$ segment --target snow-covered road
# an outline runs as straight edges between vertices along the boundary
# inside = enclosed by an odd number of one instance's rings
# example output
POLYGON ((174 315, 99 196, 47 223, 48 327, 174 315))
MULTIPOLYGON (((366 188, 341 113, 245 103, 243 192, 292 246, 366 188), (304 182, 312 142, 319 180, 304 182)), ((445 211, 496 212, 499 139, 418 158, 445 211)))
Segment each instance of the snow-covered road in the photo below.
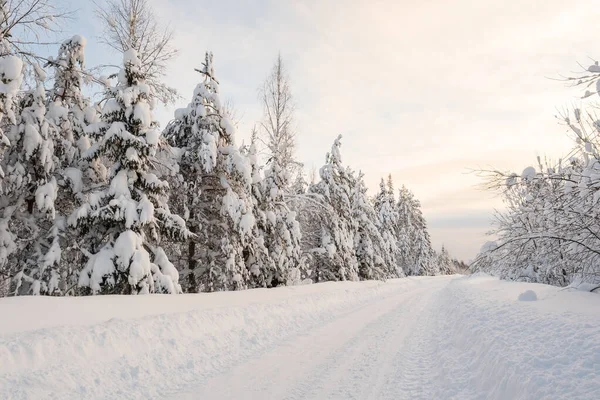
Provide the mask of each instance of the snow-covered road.
POLYGON ((562 290, 550 286, 501 282, 490 277, 445 277, 400 279, 386 282, 332 283, 268 290, 177 296, 66 298, 20 298, 0 299, 0 398, 158 398, 193 399, 582 399, 600 398, 600 295, 562 290), (528 290, 534 290, 537 301, 519 301, 519 295, 528 290))

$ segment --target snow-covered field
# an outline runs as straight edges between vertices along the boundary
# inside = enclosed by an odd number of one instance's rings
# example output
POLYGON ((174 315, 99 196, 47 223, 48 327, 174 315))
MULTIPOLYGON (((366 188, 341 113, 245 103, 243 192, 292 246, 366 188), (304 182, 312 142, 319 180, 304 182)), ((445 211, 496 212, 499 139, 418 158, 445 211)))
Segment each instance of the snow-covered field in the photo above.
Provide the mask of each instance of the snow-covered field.
POLYGON ((70 298, 24 297, 0 299, 0 399, 82 398, 127 399, 165 398, 184 399, 476 399, 600 399, 600 296, 542 285, 502 282, 486 276, 400 278, 389 282, 333 283, 265 290, 192 295, 112 296, 70 298))

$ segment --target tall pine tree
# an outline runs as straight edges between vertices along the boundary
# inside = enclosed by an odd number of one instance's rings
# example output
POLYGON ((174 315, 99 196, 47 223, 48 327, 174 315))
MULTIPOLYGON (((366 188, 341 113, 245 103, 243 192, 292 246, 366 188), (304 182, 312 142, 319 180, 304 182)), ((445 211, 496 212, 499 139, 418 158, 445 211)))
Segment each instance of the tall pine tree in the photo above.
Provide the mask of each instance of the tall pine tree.
POLYGON ((326 155, 326 163, 320 170, 321 181, 309 187, 309 193, 318 195, 328 217, 320 220, 320 239, 317 248, 312 250, 315 256, 313 276, 315 281, 359 280, 358 265, 354 249, 354 242, 355 222, 353 218, 351 199, 352 195, 353 177, 350 171, 343 166, 340 152, 341 142, 341 134, 333 143, 331 152, 326 155))
POLYGON ((152 292, 177 293, 181 291, 177 271, 167 258, 160 244, 161 236, 183 239, 189 235, 182 218, 170 213, 166 203, 168 184, 157 177, 152 171, 152 162, 160 139, 156 124, 152 117, 151 89, 145 82, 145 76, 135 50, 128 50, 123 55, 123 66, 118 76, 117 85, 108 89, 106 102, 102 108, 101 122, 93 126, 92 130, 99 139, 83 154, 86 159, 104 158, 111 166, 109 183, 87 195, 87 201, 72 214, 69 223, 87 238, 88 248, 83 250, 90 257, 79 278, 79 285, 90 288, 93 293, 126 293, 139 294, 152 292))
POLYGON ((188 247, 188 285, 195 290, 212 291, 243 289, 247 286, 249 272, 245 262, 250 256, 244 252, 252 247, 248 243, 253 240, 256 222, 250 190, 252 174, 247 158, 242 155, 235 143, 235 129, 230 120, 224 116, 224 108, 219 96, 219 85, 214 73, 212 53, 206 53, 205 62, 200 72, 204 80, 195 88, 192 100, 188 107, 177 111, 175 121, 167 127, 166 136, 171 145, 181 149, 179 201, 180 207, 184 208, 187 221, 195 235, 188 247))
POLYGON ((356 180, 352 201, 352 205, 353 217, 356 222, 355 244, 355 251, 358 264, 360 278, 364 280, 376 279, 381 280, 398 276, 394 265, 390 265, 385 242, 376 223, 377 219, 376 211, 368 198, 366 185, 364 181, 364 177, 361 171, 356 180))

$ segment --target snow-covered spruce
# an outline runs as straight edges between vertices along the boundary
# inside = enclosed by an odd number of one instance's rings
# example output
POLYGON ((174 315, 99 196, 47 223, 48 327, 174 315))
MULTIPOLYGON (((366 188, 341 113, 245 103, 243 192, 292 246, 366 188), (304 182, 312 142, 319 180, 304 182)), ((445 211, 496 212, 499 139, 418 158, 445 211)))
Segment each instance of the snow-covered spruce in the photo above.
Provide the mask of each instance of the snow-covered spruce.
POLYGON ((376 223, 377 219, 376 211, 367 196, 367 189, 364 180, 364 176, 361 171, 356 179, 354 186, 354 192, 352 198, 352 214, 355 221, 356 231, 354 239, 355 252, 358 264, 359 277, 364 280, 376 279, 381 280, 403 276, 402 269, 397 270, 394 264, 388 262, 392 259, 388 255, 387 244, 380 232, 376 223))
POLYGON ((76 35, 61 44, 56 58, 49 58, 47 66, 54 70, 54 83, 48 97, 48 119, 57 129, 55 152, 57 158, 56 175, 58 189, 55 204, 58 219, 61 253, 60 261, 62 274, 71 295, 77 288, 78 275, 86 258, 79 249, 83 244, 76 230, 71 229, 65 221, 85 199, 83 195, 93 185, 106 181, 107 170, 100 160, 83 160, 80 155, 89 149, 92 140, 86 132, 88 125, 99 123, 99 115, 95 106, 90 105, 90 99, 81 92, 88 74, 85 70, 85 51, 86 39, 80 35, 76 35))
POLYGON ((261 173, 262 166, 258 162, 256 146, 256 131, 253 131, 251 138, 251 144, 242 148, 243 153, 246 157, 251 169, 251 174, 252 178, 250 190, 253 209, 253 214, 255 217, 255 224, 253 234, 258 240, 253 240, 248 243, 245 261, 246 267, 249 271, 247 284, 249 288, 277 286, 282 280, 282 275, 277 273, 276 265, 270 256, 265 238, 271 222, 274 218, 267 218, 274 216, 271 214, 268 215, 265 207, 267 200, 265 186, 265 181, 261 173))
MULTIPOLYGON (((292 284, 300 282, 304 274, 301 253, 301 236, 300 225, 296 218, 296 211, 290 209, 285 202, 285 192, 287 188, 287 172, 279 162, 279 157, 272 157, 265 171, 265 178, 258 183, 253 183, 253 195, 257 200, 258 212, 261 216, 261 225, 258 233, 267 249, 269 260, 267 264, 273 267, 272 271, 265 270, 260 265, 256 265, 265 281, 265 286, 270 287, 286 284, 292 284)), ((254 141, 252 142, 250 153, 252 164, 256 165, 256 151, 254 141)))
POLYGON ((79 285, 90 289, 92 293, 128 293, 137 294, 155 292, 176 293, 181 291, 178 272, 168 260, 159 244, 162 236, 183 240, 189 236, 183 219, 171 213, 166 203, 168 184, 158 178, 152 170, 152 162, 160 139, 156 124, 152 116, 152 105, 149 86, 145 84, 145 77, 140 68, 141 63, 134 50, 128 50, 123 55, 123 66, 118 76, 117 86, 107 89, 107 99, 102 110, 101 121, 90 128, 100 139, 83 154, 84 158, 92 160, 102 158, 110 163, 110 182, 87 195, 86 202, 74 211, 69 220, 69 224, 78 230, 86 238, 87 248, 82 250, 90 257, 79 277, 79 285))
POLYGON ((15 207, 10 208, 9 203, 14 203, 15 199, 9 199, 5 179, 6 158, 5 154, 11 144, 5 131, 9 130, 17 123, 17 95, 23 79, 23 63, 21 59, 8 53, 8 45, 2 37, 0 43, 0 167, 0 205, 3 209, 0 215, 0 296, 8 294, 10 279, 15 272, 14 262, 9 263, 9 258, 17 251, 16 236, 10 227, 15 207))
POLYGON ((225 117, 222 103, 219 96, 219 84, 215 77, 212 53, 206 53, 205 62, 202 70, 203 80, 195 89, 190 103, 186 108, 175 111, 175 120, 167 127, 165 135, 171 145, 181 150, 179 185, 176 196, 171 201, 182 208, 191 231, 196 235, 189 244, 187 250, 187 284, 190 290, 211 291, 243 289, 247 287, 249 273, 245 262, 251 255, 246 252, 252 248, 251 241, 258 239, 254 236, 256 222, 250 190, 252 178, 252 171, 247 159, 240 152, 235 143, 235 129, 230 120, 225 117))
POLYGON ((401 243, 404 262, 408 269, 407 274, 414 275, 438 275, 440 271, 435 258, 435 253, 431 245, 431 240, 427 228, 426 221, 422 213, 419 200, 414 197, 413 193, 404 186, 402 186, 399 192, 399 196, 397 206, 399 225, 403 231, 399 237, 404 238, 407 242, 401 243))
POLYGON ((409 268, 403 263, 408 244, 407 238, 406 227, 399 225, 399 219, 396 207, 391 175, 388 180, 388 187, 383 179, 381 179, 379 191, 373 200, 373 204, 376 217, 375 221, 382 239, 382 249, 386 264, 392 275, 402 276, 409 273, 409 268))
POLYGON ((352 213, 352 206, 351 199, 352 195, 353 177, 351 171, 343 166, 340 153, 341 141, 341 134, 334 141, 331 152, 326 155, 326 164, 319 170, 321 181, 309 187, 308 192, 317 195, 322 204, 324 211, 324 218, 319 219, 320 236, 311 251, 314 256, 312 267, 313 280, 317 282, 324 281, 359 280, 358 267, 354 246, 354 233, 356 229, 352 213))
MULTIPOLYGON (((7 136, 4 131, 17 123, 17 95, 20 89, 22 83, 24 66, 22 60, 15 55, 7 54, 3 50, 0 59, 0 158, 3 151, 11 144, 7 136)), ((0 51, 7 47, 3 40, 0 40, 0 51)), ((4 178, 4 171, 0 165, 0 178, 4 178)), ((0 195, 4 186, 0 180, 0 195)))
POLYGON ((56 217, 55 203, 57 195, 57 184, 54 174, 57 162, 54 152, 57 130, 47 119, 46 96, 43 84, 46 75, 40 68, 36 68, 36 88, 23 94, 18 105, 19 111, 15 118, 15 124, 8 124, 9 130, 5 132, 10 145, 3 154, 2 165, 5 175, 3 180, 4 192, 1 198, 2 220, 1 224, 2 237, 0 241, 0 265, 4 266, 4 274, 11 278, 10 292, 14 294, 61 294, 65 287, 61 284, 59 232, 59 221, 56 217))
POLYGON ((89 139, 85 132, 86 125, 97 122, 97 114, 95 108, 91 106, 88 98, 81 93, 85 80, 85 52, 86 39, 78 34, 62 43, 56 58, 50 58, 47 65, 54 69, 54 85, 49 94, 48 116, 52 123, 58 127, 61 137, 57 145, 57 152, 63 163, 62 167, 79 166, 79 154, 89 148, 89 139))
POLYGON ((442 246, 441 250, 439 254, 437 254, 436 261, 438 267, 441 275, 447 275, 455 273, 455 267, 445 246, 442 246))

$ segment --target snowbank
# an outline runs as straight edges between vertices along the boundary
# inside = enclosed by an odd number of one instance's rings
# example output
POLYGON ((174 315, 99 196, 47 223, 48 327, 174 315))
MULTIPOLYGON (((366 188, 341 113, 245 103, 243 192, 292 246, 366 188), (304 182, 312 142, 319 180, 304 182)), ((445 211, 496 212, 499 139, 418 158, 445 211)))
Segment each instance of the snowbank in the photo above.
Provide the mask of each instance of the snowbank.
MULTIPOLYGON (((600 398, 600 295, 567 290, 547 285, 501 281, 495 278, 480 275, 454 280, 448 285, 444 296, 439 298, 435 305, 446 318, 438 318, 431 329, 441 333, 435 345, 438 361, 446 373, 440 379, 458 379, 457 383, 445 385, 447 398, 524 399, 585 399, 600 398), (537 301, 521 301, 520 294, 531 292, 536 296, 537 301)), ((528 293, 527 300, 533 297, 528 293)))
POLYGON ((73 298, 25 297, 0 299, 0 394, 0 398, 48 398, 50 393, 56 398, 129 398, 162 398, 164 393, 227 366, 232 360, 248 356, 299 330, 325 322, 344 310, 398 290, 405 283, 385 284, 379 282, 349 283, 331 283, 276 289, 189 295, 107 296, 73 298))
MULTIPOLYGON (((322 387, 332 393, 343 388, 356 391, 353 396, 368 393, 375 382, 385 398, 585 399, 600 398, 600 295, 536 284, 511 283, 480 275, 468 277, 457 276, 406 278, 386 282, 332 283, 264 290, 190 295, 109 296, 77 298, 25 297, 0 299, 0 399, 69 398, 179 398, 187 392, 189 398, 197 398, 199 387, 218 398, 222 390, 211 391, 206 385, 223 380, 239 394, 248 387, 263 390, 264 398, 274 397, 274 378, 279 389, 301 390, 277 378, 276 371, 284 371, 285 378, 314 367, 311 379, 330 383, 322 387), (537 301, 519 301, 519 296, 528 291, 535 292, 537 301), (232 381, 236 367, 243 382, 232 381), (288 354, 304 354, 304 360, 297 360, 288 354), (249 367, 260 360, 261 371, 249 367), (337 376, 330 381, 327 373, 337 376)), ((301 389, 315 391, 312 397, 326 394, 310 380, 301 389)), ((294 379, 305 382, 301 374, 294 379)))

